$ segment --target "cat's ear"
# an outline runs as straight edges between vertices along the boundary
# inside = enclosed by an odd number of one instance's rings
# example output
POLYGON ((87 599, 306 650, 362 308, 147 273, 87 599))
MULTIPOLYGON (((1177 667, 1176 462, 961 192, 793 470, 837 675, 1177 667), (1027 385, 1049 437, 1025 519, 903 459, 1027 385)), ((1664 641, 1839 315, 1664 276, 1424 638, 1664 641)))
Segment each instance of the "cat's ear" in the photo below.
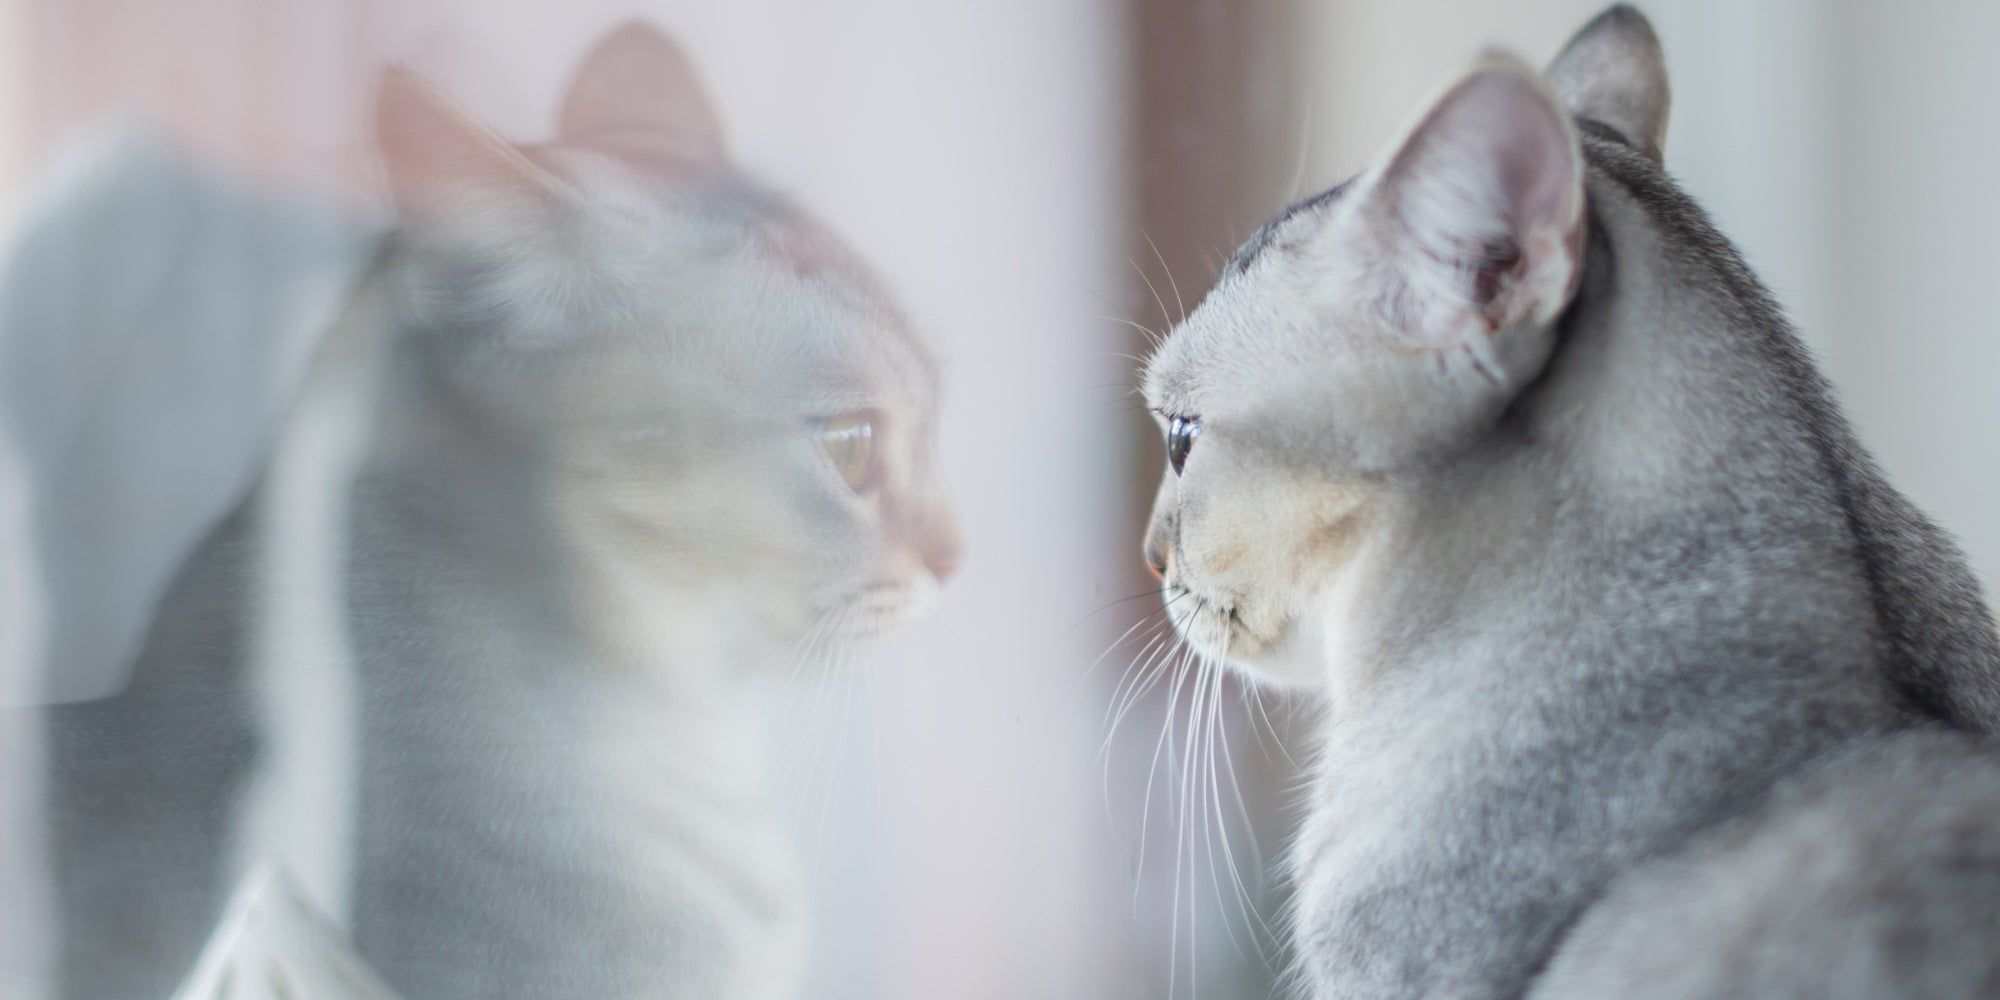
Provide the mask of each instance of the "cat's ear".
POLYGON ((1670 89, 1662 47, 1648 20, 1634 8, 1620 3, 1607 9, 1581 28, 1550 64, 1545 77, 1573 114, 1608 125, 1655 162, 1661 161, 1670 105, 1670 89))
POLYGON ((646 24, 632 21, 612 31, 585 59, 569 91, 559 119, 559 136, 568 143, 683 161, 718 162, 726 158, 726 145, 720 120, 686 53, 672 39, 646 24))
POLYGON ((1391 156, 1365 178, 1355 206, 1365 255, 1377 284, 1373 295, 1386 318, 1420 348, 1464 349, 1481 359, 1497 331, 1535 328, 1551 322, 1567 304, 1581 273, 1584 227, 1583 163, 1574 127, 1536 72, 1513 56, 1490 52, 1444 92, 1413 126, 1391 156))
POLYGON ((561 182, 425 80, 399 67, 390 67, 381 76, 377 107, 377 135, 397 210, 406 217, 429 215, 448 207, 470 194, 505 194, 533 199, 549 198, 561 188, 561 182))

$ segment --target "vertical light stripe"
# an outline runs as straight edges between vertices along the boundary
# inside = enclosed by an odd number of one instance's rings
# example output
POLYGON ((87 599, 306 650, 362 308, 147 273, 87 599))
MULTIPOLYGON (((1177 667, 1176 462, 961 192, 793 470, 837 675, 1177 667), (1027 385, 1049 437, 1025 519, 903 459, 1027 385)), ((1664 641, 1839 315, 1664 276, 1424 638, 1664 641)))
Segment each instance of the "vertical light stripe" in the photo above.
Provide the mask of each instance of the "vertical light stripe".
MULTIPOLYGON (((260 598, 250 649, 250 681, 267 743, 262 764, 239 815, 233 872, 241 873, 267 863, 288 873, 312 905, 344 922, 350 899, 358 695, 346 622, 345 575, 349 487, 364 454, 376 392, 375 339, 366 307, 351 311, 333 331, 286 426, 264 482, 256 529, 258 548, 251 591, 260 598)), ((316 290, 323 295, 346 295, 347 282, 335 279, 316 290)), ((335 310, 317 308, 305 314, 324 317, 335 310)))

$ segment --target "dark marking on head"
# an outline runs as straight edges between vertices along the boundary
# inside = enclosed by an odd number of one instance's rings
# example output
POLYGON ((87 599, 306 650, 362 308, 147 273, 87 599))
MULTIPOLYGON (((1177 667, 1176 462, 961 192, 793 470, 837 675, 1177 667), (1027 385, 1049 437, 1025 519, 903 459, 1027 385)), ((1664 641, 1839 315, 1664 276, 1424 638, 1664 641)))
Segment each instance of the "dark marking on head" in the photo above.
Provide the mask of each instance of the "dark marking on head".
POLYGON ((727 178, 728 190, 719 192, 727 210, 736 212, 762 251, 801 281, 810 282, 874 319, 923 373, 925 380, 934 384, 939 378, 938 363, 926 344, 916 334, 895 299, 878 275, 845 241, 789 199, 739 176, 727 178))
POLYGON ((1298 213, 1317 209, 1339 198, 1354 181, 1350 178, 1328 189, 1292 205, 1257 229, 1224 266, 1221 276, 1226 277, 1243 274, 1261 253, 1275 241, 1276 234, 1288 220, 1298 213))
POLYGON ((1601 140, 1618 143, 1632 149, 1636 152, 1643 152, 1632 139, 1614 127, 1593 118, 1578 116, 1573 119, 1579 132, 1601 140))
MULTIPOLYGON (((916 333, 890 291, 871 267, 840 237, 786 196, 736 171, 712 169, 701 164, 681 164, 657 175, 692 188, 703 211, 723 219, 753 242, 757 250, 788 270, 795 278, 813 284, 876 320, 918 367, 933 385, 941 375, 935 356, 916 333)), ((628 166, 644 169, 647 164, 627 162, 628 166)))

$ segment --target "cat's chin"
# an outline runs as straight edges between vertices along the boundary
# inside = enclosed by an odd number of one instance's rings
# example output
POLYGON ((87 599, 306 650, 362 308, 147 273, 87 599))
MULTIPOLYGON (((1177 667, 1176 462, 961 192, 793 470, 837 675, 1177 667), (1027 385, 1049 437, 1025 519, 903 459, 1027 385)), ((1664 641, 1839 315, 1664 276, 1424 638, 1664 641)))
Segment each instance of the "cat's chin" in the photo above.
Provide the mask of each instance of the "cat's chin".
POLYGON ((1162 595, 1170 608, 1182 600, 1196 603, 1190 612, 1173 616, 1177 632, 1198 654, 1221 662, 1240 675, 1261 684, 1292 689, 1325 685, 1325 652, 1315 617, 1290 613, 1272 620, 1269 615, 1245 615, 1239 610, 1210 601, 1179 585, 1168 585, 1162 595), (1261 627, 1253 628, 1246 621, 1257 618, 1261 627))
POLYGON ((922 575, 912 579, 873 582, 852 594, 828 615, 832 638, 848 642, 872 640, 927 616, 939 602, 942 587, 930 576, 922 575))

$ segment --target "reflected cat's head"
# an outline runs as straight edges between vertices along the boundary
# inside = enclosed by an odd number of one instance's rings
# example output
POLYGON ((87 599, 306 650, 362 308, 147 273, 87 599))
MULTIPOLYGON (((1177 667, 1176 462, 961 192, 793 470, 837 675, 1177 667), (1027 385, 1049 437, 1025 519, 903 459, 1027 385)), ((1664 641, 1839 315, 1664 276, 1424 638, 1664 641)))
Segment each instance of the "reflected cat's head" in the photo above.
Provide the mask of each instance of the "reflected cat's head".
POLYGON ((729 164, 720 125, 683 52, 655 30, 631 25, 614 33, 587 58, 566 99, 555 141, 530 147, 508 143, 419 78, 393 69, 382 80, 378 127, 400 225, 388 272, 428 433, 414 436, 412 461, 449 461, 492 479, 464 489, 521 493, 522 531, 544 534, 567 600, 619 641, 644 645, 648 635, 685 628, 690 617, 795 643, 813 634, 869 635, 922 613, 954 567, 960 542, 933 454, 938 372, 933 358, 861 260, 821 225, 729 164))

